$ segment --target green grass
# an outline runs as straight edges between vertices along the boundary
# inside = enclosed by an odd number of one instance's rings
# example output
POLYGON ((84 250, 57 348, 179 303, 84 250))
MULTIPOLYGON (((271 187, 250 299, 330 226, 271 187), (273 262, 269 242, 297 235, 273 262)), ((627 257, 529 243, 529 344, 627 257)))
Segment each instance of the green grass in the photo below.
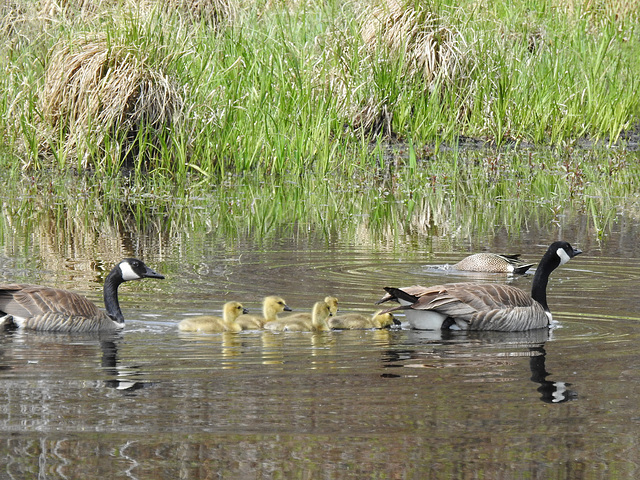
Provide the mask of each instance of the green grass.
POLYGON ((603 239, 621 211, 636 218, 640 164, 635 153, 626 150, 619 134, 636 128, 640 108, 637 9, 616 18, 605 10, 567 9, 553 1, 492 2, 481 8, 474 2, 430 1, 430 10, 441 28, 435 37, 442 47, 452 38, 464 59, 458 72, 437 72, 431 80, 411 70, 411 44, 401 50, 387 44, 367 46, 363 38, 363 4, 338 1, 264 5, 245 4, 230 24, 216 26, 157 9, 128 12, 120 2, 97 2, 109 14, 78 17, 71 8, 61 16, 45 20, 32 0, 13 0, 2 7, 0 65, 6 74, 0 77, 0 164, 3 168, 5 217, 0 226, 6 244, 28 242, 19 235, 49 235, 56 230, 67 236, 49 242, 62 248, 90 248, 108 232, 122 244, 141 233, 169 249, 192 236, 217 235, 224 239, 251 238, 258 246, 284 236, 324 235, 329 240, 339 232, 345 242, 386 247, 392 238, 450 238, 454 241, 496 234, 517 235, 532 224, 554 225, 567 215, 586 215, 594 235, 603 239), (102 145, 87 138, 81 158, 64 149, 67 133, 64 127, 44 135, 41 96, 53 46, 59 43, 76 45, 83 36, 98 33, 174 81, 183 104, 180 119, 164 131, 142 127, 128 148, 135 152, 122 176, 122 132, 106 131, 102 145), (487 148, 466 148, 470 137, 487 148))
MULTIPOLYGON (((337 1, 279 5, 268 7, 246 3, 231 24, 222 26, 187 21, 184 16, 143 8, 132 13, 118 2, 98 3, 109 14, 83 18, 73 14, 71 1, 65 15, 46 21, 39 14, 37 1, 15 0, 4 7, 2 65, 6 73, 0 81, 0 108, 2 115, 0 146, 5 158, 18 158, 26 168, 82 168, 82 163, 64 155, 65 131, 54 132, 55 146, 49 154, 42 156, 41 113, 38 107, 50 50, 57 41, 72 43, 87 32, 104 33, 115 43, 127 45, 149 65, 176 80, 185 104, 183 118, 152 147, 147 131, 140 131, 134 168, 184 180, 188 174, 220 179, 228 172, 254 172, 297 176, 312 172, 323 177, 331 172, 349 175, 374 167, 380 160, 374 146, 386 144, 390 136, 413 147, 414 152, 454 142, 461 136, 478 138, 494 145, 525 141, 539 145, 569 145, 584 137, 607 144, 617 141, 620 133, 636 126, 640 105, 637 93, 640 64, 635 46, 638 41, 637 10, 617 19, 604 10, 565 9, 550 1, 492 2, 488 9, 469 2, 434 1, 415 5, 435 14, 440 25, 464 40, 459 49, 468 68, 460 78, 437 77, 433 84, 416 74, 406 74, 411 51, 395 53, 381 46, 374 51, 366 49, 360 32, 364 24, 363 4, 337 1)), ((91 168, 104 172, 117 172, 123 159, 97 145, 87 145, 91 168)), ((403 159, 410 163, 422 158, 407 156, 403 159)), ((105 142, 121 142, 116 134, 112 139, 105 142)))

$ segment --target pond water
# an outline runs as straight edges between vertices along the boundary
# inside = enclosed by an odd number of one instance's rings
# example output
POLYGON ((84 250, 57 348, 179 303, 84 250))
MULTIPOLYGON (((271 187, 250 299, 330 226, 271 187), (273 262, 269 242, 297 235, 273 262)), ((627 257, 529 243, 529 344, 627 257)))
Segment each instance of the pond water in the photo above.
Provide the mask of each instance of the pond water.
MULTIPOLYGON (((537 262, 550 242, 562 237, 585 252, 553 273, 548 299, 558 328, 516 334, 412 331, 404 328, 387 331, 343 331, 318 334, 253 332, 210 335, 179 334, 175 325, 188 315, 220 311, 224 301, 239 299, 253 312, 260 312, 262 296, 279 293, 295 311, 308 310, 315 301, 329 294, 339 297, 341 311, 373 312, 383 287, 471 280, 509 282, 528 291, 532 276, 466 275, 432 267, 456 262, 473 250, 445 239, 395 238, 393 249, 311 235, 286 237, 256 246, 249 238, 237 238, 232 249, 215 236, 152 248, 124 247, 167 277, 164 281, 129 282, 120 288, 121 303, 127 322, 122 334, 95 336, 17 332, 0 335, 0 453, 5 460, 0 468, 0 478, 128 478, 137 479, 238 478, 505 478, 638 478, 640 474, 640 300, 637 293, 640 262, 637 221, 626 217, 613 224, 604 241, 596 242, 579 214, 566 224, 526 229, 517 235, 475 239, 475 244, 499 253, 522 253, 525 260, 537 262)), ((70 253, 55 267, 39 258, 42 248, 26 243, 19 248, 4 241, 1 280, 53 284, 81 292, 100 304, 103 275, 85 252, 70 253)))

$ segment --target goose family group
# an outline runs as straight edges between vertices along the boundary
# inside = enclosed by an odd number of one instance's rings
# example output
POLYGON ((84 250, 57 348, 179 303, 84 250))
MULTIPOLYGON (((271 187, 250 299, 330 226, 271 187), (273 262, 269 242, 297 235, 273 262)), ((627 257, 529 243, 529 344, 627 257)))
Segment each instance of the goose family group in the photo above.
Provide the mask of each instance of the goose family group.
MULTIPOLYGON (((224 304, 222 317, 208 315, 188 318, 178 323, 178 330, 185 332, 212 333, 262 329, 273 331, 327 331, 335 329, 382 329, 400 323, 393 312, 403 312, 411 328, 426 330, 453 329, 499 331, 521 331, 549 327, 552 317, 547 301, 546 290, 550 274, 558 267, 582 252, 563 240, 551 244, 537 266, 529 294, 518 288, 500 283, 454 283, 432 286, 384 287, 386 294, 377 303, 396 301, 398 305, 377 312, 370 316, 355 313, 338 315, 338 299, 330 295, 314 304, 311 312, 280 315, 292 310, 280 296, 269 296, 264 299, 262 316, 249 315, 247 309, 239 302, 233 301, 224 304)), ((58 332, 101 332, 116 331, 124 328, 124 318, 118 300, 118 287, 124 282, 146 278, 159 279, 165 278, 137 259, 127 258, 118 263, 107 276, 103 288, 105 310, 101 310, 84 296, 65 290, 37 285, 17 284, 0 285, 0 323, 3 327, 58 332)), ((489 272, 524 273, 534 265, 521 262, 517 255, 484 254, 473 255, 454 265, 456 269, 489 272)))

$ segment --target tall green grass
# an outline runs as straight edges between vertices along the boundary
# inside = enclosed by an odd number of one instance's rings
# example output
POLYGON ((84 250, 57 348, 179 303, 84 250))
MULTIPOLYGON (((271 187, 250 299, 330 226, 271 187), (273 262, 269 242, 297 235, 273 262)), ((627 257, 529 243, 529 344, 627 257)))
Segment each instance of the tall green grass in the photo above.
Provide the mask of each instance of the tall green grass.
MULTIPOLYGON (((341 1, 245 5, 229 24, 186 21, 184 16, 144 5, 132 11, 129 3, 99 2, 105 14, 89 18, 73 16, 71 8, 58 18, 44 19, 36 1, 13 0, 4 6, 0 64, 6 74, 0 79, 1 145, 4 159, 18 159, 24 168, 77 168, 79 164, 58 149, 43 158, 38 100, 49 58, 46 53, 59 41, 70 42, 87 32, 105 33, 115 42, 131 45, 141 58, 175 80, 185 99, 184 117, 161 142, 150 147, 149 132, 141 131, 137 140, 139 153, 133 168, 169 178, 185 179, 189 176, 218 180, 230 172, 257 172, 298 177, 310 173, 356 175, 390 160, 380 150, 390 139, 411 145, 417 156, 399 155, 400 161, 413 162, 424 160, 419 153, 455 143, 459 137, 473 137, 497 146, 523 142, 541 145, 569 145, 585 137, 606 145, 618 141, 620 133, 636 127, 640 107, 637 93, 640 65, 635 47, 638 39, 637 11, 616 18, 607 11, 584 11, 576 1, 571 9, 550 0, 491 3, 480 8, 476 2, 416 2, 415 7, 432 13, 442 27, 459 33, 466 47, 461 50, 469 70, 462 81, 437 76, 433 82, 407 73, 408 54, 393 57, 386 48, 367 49, 361 36, 367 5, 341 1), (156 160, 146 163, 150 151, 156 160)), ((92 169, 114 173, 120 169, 123 159, 94 145, 92 169)), ((64 132, 58 132, 60 143, 64 144, 64 132)))

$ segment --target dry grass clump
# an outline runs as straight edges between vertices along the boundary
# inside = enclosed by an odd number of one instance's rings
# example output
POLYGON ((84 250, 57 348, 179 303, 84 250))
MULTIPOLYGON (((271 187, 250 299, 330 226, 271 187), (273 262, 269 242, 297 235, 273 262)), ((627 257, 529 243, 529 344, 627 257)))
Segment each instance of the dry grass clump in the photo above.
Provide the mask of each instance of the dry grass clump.
MULTIPOLYGON (((445 89, 469 87, 473 63, 469 48, 462 34, 454 26, 449 26, 429 11, 402 4, 397 0, 386 0, 386 3, 364 8, 357 18, 363 48, 354 53, 343 43, 328 49, 337 51, 339 56, 356 56, 363 60, 359 63, 365 69, 380 71, 380 63, 389 74, 389 78, 381 80, 382 90, 376 91, 367 84, 357 84, 355 72, 349 70, 349 66, 355 63, 349 58, 339 61, 338 66, 328 73, 328 84, 351 128, 369 135, 393 135, 392 126, 394 104, 393 95, 387 95, 385 83, 397 85, 396 78, 401 78, 403 86, 420 89, 419 94, 441 94, 445 89)), ((460 112, 466 111, 465 102, 460 100, 460 112)), ((369 82, 372 76, 364 74, 364 81, 369 82)))
POLYGON ((444 25, 436 16, 425 10, 417 10, 409 5, 403 5, 397 0, 386 0, 386 4, 368 9, 363 14, 361 34, 366 45, 373 51, 382 50, 393 59, 403 61, 408 75, 420 75, 430 87, 438 80, 447 83, 458 83, 467 78, 470 68, 467 45, 462 34, 453 27, 444 25))
POLYGON ((203 22, 216 25, 234 20, 238 14, 239 7, 236 0, 160 0, 166 12, 170 13, 177 11, 198 22, 203 22))
POLYGON ((120 160, 131 160, 138 153, 136 140, 140 132, 145 134, 145 143, 150 145, 147 155, 157 153, 162 141, 167 139, 170 129, 178 122, 183 106, 183 101, 173 82, 164 74, 149 67, 132 47, 108 42, 104 36, 83 38, 74 44, 60 43, 54 47, 39 100, 43 118, 51 136, 47 142, 66 157, 79 160, 81 167, 85 168, 107 153, 120 160))
POLYGON ((626 22, 624 21, 638 22, 640 15, 640 0, 571 0, 567 2, 557 1, 558 8, 564 9, 568 14, 586 16, 590 18, 593 23, 600 23, 606 21, 626 22))

